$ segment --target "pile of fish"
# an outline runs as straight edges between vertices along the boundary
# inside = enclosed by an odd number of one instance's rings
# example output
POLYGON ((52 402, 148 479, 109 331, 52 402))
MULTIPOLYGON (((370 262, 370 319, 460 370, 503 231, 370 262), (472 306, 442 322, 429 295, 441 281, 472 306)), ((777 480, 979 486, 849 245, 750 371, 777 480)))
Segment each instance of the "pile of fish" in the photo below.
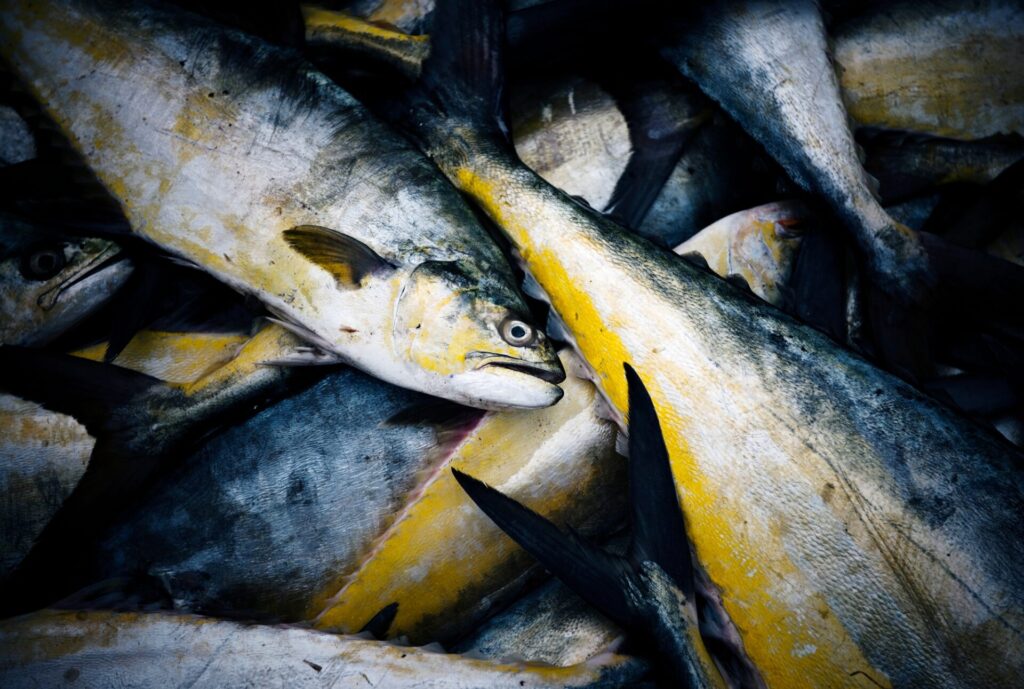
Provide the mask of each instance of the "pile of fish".
POLYGON ((942 687, 1021 686, 1024 662, 1024 41, 1024 6, 1010 0, 789 1, 359 0, 313 3, 73 0, 0 0, 0 687, 159 687, 942 687))

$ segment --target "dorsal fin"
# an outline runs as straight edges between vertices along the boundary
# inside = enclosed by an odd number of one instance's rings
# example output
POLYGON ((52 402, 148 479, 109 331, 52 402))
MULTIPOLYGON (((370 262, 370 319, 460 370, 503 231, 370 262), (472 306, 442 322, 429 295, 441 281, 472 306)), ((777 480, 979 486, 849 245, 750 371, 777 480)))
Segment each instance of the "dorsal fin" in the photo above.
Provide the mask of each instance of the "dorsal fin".
POLYGON ((399 603, 395 601, 379 610, 359 631, 359 633, 368 633, 379 639, 384 639, 397 614, 399 603))
POLYGON ((609 554, 572 532, 565 533, 548 520, 484 483, 453 468, 453 475, 468 495, 492 521, 552 573, 590 604, 620 626, 630 627, 634 621, 633 602, 626 596, 625 581, 634 574, 629 564, 624 558, 609 554))
POLYGON ((363 279, 368 275, 390 272, 394 267, 372 249, 358 240, 337 231, 314 225, 301 225, 284 231, 284 239, 294 250, 332 274, 340 286, 353 289, 360 287, 363 279))
POLYGON ((667 573, 691 601, 694 593, 693 568, 682 510, 680 506, 667 450, 654 405, 643 383, 633 368, 627 362, 624 366, 628 388, 629 408, 629 479, 633 533, 629 556, 636 565, 644 561, 653 561, 667 573))

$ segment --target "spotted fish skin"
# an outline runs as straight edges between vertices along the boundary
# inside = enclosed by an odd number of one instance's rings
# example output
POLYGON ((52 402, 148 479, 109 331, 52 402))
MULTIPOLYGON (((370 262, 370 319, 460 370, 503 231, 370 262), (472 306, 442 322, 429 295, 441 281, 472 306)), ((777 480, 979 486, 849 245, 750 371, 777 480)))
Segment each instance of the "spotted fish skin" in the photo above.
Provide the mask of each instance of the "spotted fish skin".
POLYGON ((505 322, 530 320, 505 258, 466 205, 422 155, 346 93, 290 52, 205 22, 192 15, 139 2, 127 5, 100 0, 66 3, 11 0, 2 4, 2 54, 123 208, 134 232, 241 292, 256 296, 278 317, 322 350, 392 383, 486 408, 543 407, 561 396, 555 383, 562 377, 555 354, 538 329, 526 324, 528 337, 510 339, 501 330, 505 322))

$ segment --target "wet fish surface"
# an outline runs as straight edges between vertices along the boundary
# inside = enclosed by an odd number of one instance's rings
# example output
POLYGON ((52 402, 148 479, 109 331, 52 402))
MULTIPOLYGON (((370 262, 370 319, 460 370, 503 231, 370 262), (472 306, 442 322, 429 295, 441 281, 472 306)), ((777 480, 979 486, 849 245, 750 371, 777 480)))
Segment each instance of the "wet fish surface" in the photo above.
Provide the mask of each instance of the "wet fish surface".
POLYGON ((533 326, 506 261, 469 210, 428 161, 349 96, 291 53, 180 13, 140 3, 131 7, 100 1, 71 3, 6 2, 0 27, 6 58, 122 206, 134 232, 242 292, 257 296, 271 311, 316 346, 387 381, 483 407, 547 406, 561 396, 555 383, 563 378, 553 351, 533 326))

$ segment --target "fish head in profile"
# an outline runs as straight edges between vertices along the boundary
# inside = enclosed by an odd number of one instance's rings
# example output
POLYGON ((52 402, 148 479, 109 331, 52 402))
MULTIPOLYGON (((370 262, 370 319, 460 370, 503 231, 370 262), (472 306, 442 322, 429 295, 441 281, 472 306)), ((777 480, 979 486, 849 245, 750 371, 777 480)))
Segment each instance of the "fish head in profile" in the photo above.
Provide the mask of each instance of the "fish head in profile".
POLYGON ((127 279, 133 268, 118 244, 102 238, 70 236, 38 227, 8 216, 1 216, 0 221, 0 342, 29 346, 46 344, 103 305, 127 279))
POLYGON ((414 375, 430 376, 421 384, 427 392, 473 406, 487 409, 538 408, 552 405, 562 397, 561 383, 565 375, 554 348, 541 329, 532 323, 522 298, 502 281, 474 275, 474 271, 457 261, 425 261, 414 268, 403 285, 396 306, 394 336, 414 375))

